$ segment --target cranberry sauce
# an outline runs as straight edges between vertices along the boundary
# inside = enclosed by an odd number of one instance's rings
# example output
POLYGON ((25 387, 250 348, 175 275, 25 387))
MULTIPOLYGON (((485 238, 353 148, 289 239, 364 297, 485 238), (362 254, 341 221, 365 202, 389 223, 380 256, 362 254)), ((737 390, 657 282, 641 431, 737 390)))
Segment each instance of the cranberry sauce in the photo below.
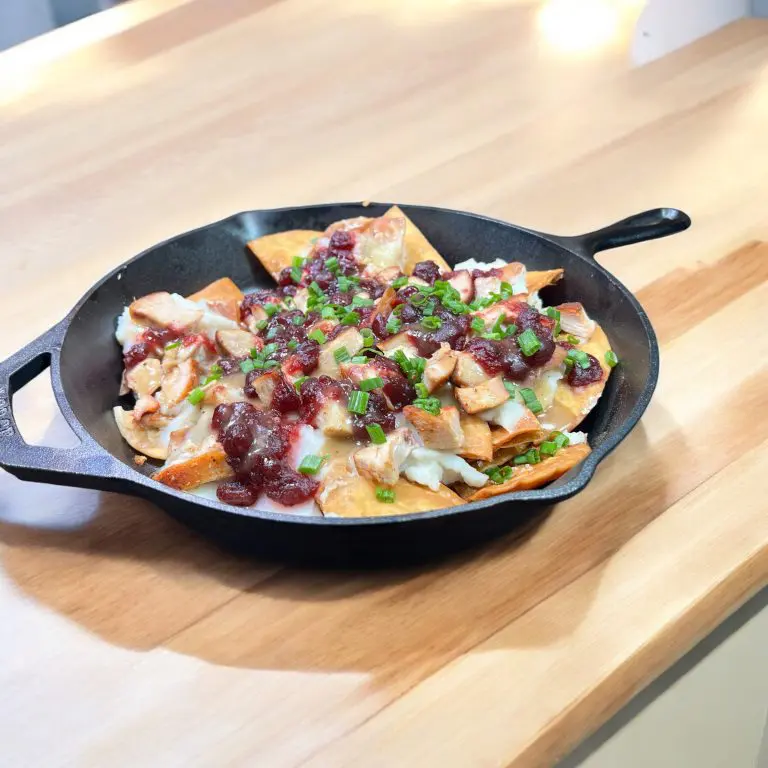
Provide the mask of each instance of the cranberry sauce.
POLYGON ((242 505, 254 502, 259 492, 265 492, 269 498, 286 505, 293 505, 312 498, 320 484, 310 477, 301 475, 284 463, 296 431, 296 425, 283 423, 276 412, 259 410, 249 403, 239 402, 232 404, 219 405, 214 411, 212 425, 235 473, 237 484, 226 483, 216 493, 221 500, 242 505))
POLYGON ((425 281, 430 285, 433 285, 440 275, 439 267, 433 260, 426 260, 417 263, 414 267, 412 272, 412 276, 425 281))
POLYGON ((603 376, 603 371, 598 360, 593 356, 587 353, 589 364, 589 368, 583 368, 576 364, 572 366, 566 378, 568 384, 574 387, 585 386, 601 380, 603 376))
POLYGON ((416 392, 414 386, 403 373, 399 365, 394 361, 384 357, 377 356, 369 366, 371 370, 371 376, 379 376, 384 382, 382 389, 383 393, 390 401, 395 409, 399 409, 413 402, 416 397, 416 392))
POLYGON ((145 330, 137 337, 137 341, 124 353, 124 365, 127 370, 134 367, 152 355, 159 355, 164 347, 168 344, 182 336, 181 332, 172 328, 158 330, 150 329, 145 330))

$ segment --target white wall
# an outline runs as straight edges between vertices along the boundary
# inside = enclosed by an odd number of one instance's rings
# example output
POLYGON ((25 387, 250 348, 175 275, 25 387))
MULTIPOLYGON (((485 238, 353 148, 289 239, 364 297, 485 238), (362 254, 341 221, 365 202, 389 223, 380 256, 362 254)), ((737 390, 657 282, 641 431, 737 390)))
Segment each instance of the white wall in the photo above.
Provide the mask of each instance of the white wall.
MULTIPOLYGON (((631 52, 633 62, 641 64, 651 61, 706 35, 727 24, 750 13, 752 9, 751 0, 649 0, 639 19, 636 29, 631 52)), ((762 4, 768 13, 768 0, 754 0, 756 6, 762 4)))

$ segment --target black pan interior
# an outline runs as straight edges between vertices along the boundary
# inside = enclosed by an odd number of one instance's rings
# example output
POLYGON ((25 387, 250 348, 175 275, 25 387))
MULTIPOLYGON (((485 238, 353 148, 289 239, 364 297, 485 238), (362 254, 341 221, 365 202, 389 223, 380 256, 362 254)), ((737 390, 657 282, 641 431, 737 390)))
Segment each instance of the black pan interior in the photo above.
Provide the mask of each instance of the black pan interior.
MULTIPOLYGON (((388 205, 376 204, 365 207, 358 205, 332 205, 242 213, 175 238, 150 249, 104 279, 85 297, 75 311, 63 342, 60 371, 64 392, 76 417, 99 444, 136 471, 153 472, 150 461, 141 470, 133 464, 133 452, 121 438, 110 413, 116 402, 122 367, 120 350, 114 338, 115 322, 123 307, 139 296, 162 290, 188 295, 222 276, 229 276, 244 290, 273 286, 273 280, 246 248, 246 242, 261 235, 294 228, 321 230, 340 218, 382 215, 388 205)), ((579 300, 604 328, 618 357, 627 363, 616 368, 599 403, 585 423, 593 448, 597 448, 623 423, 637 403, 649 376, 651 348, 647 333, 632 303, 613 279, 597 267, 592 259, 570 252, 553 240, 508 224, 465 213, 414 206, 402 207, 451 265, 471 257, 485 262, 498 258, 523 261, 531 271, 565 266, 565 280, 544 292, 545 303, 553 304, 568 300, 579 300)))

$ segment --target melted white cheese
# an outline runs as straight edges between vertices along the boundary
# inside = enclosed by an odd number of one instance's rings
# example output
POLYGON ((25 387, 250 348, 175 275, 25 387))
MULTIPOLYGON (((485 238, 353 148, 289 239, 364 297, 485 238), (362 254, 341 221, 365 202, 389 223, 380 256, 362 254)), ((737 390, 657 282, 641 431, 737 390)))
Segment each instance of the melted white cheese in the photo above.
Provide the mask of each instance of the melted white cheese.
POLYGON ((511 398, 497 407, 478 412, 476 415, 485 421, 498 425, 510 432, 514 431, 517 424, 525 415, 525 407, 517 399, 511 398))
POLYGON ((460 480, 473 487, 480 487, 486 484, 488 480, 488 476, 474 469, 465 460, 454 454, 421 447, 413 449, 401 468, 401 472, 409 480, 428 487, 434 491, 438 491, 440 483, 447 484, 456 482, 460 480))
POLYGON ((569 438, 569 445, 583 444, 587 442, 587 433, 578 431, 572 432, 564 431, 563 434, 569 438))
POLYGON ((474 259, 468 259, 454 266, 454 271, 465 270, 473 270, 488 271, 507 266, 507 262, 501 259, 497 259, 492 262, 479 262, 474 259))
POLYGON ((122 347, 124 352, 134 344, 139 334, 145 329, 134 322, 130 315, 128 307, 125 307, 121 315, 118 317, 115 336, 118 342, 122 347))

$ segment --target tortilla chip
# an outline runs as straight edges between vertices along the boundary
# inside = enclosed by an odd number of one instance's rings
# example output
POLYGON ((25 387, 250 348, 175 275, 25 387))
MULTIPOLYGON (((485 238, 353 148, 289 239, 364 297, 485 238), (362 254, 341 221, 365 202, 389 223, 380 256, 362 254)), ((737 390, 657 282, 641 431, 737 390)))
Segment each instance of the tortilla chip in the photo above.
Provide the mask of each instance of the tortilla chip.
POLYGON ((577 347, 594 356, 598 361, 603 371, 603 379, 590 385, 576 388, 572 387, 564 380, 558 382, 551 405, 538 417, 546 431, 572 431, 586 416, 596 404, 604 389, 611 370, 605 362, 605 354, 610 348, 610 343, 601 327, 597 324, 589 341, 577 347))
POLYGON ((192 301, 206 301, 214 311, 218 312, 233 320, 237 320, 239 305, 245 296, 230 278, 226 277, 215 281, 187 298, 192 301))
POLYGON ((554 269, 554 270, 526 272, 526 283, 528 294, 536 292, 547 286, 559 281, 563 277, 564 269, 554 269))
POLYGON ((542 429, 537 420, 537 426, 530 425, 526 426, 521 425, 520 428, 511 432, 501 427, 497 427, 492 430, 492 443, 495 451, 503 448, 519 446, 525 443, 532 442, 543 439, 549 432, 542 429))
POLYGON ((484 461, 490 461, 493 457, 493 446, 490 425, 478 417, 462 414, 460 418, 460 423, 464 436, 464 442, 458 454, 465 459, 484 461))
POLYGON ((227 479, 233 477, 233 471, 228 463, 226 454, 220 445, 216 444, 210 449, 186 459, 171 464, 162 468, 152 476, 155 480, 178 490, 189 490, 206 483, 227 479))
POLYGON ((390 218, 404 218, 406 223, 405 236, 406 263, 404 270, 405 274, 411 274, 415 265, 421 261, 430 260, 436 263, 441 271, 448 271, 452 269, 443 258, 429 242, 423 234, 398 206, 392 206, 383 216, 390 218))
POLYGON ((292 261, 294 256, 306 257, 312 249, 313 244, 312 240, 322 236, 323 232, 308 230, 290 230, 266 235, 249 242, 248 246, 268 272, 277 280, 282 269, 292 266, 292 261))
POLYGON ((498 485, 491 483, 476 491, 467 499, 471 502, 515 491, 529 490, 537 488, 560 477, 588 456, 591 450, 587 443, 564 447, 553 457, 542 460, 539 464, 515 466, 512 478, 506 482, 498 485))
POLYGON ((446 486, 441 485, 437 492, 400 478, 392 488, 395 494, 394 503, 385 503, 378 501, 375 495, 376 485, 357 475, 345 460, 336 460, 331 464, 324 479, 321 490, 316 497, 316 501, 324 515, 350 518, 361 517, 373 517, 416 513, 459 505, 464 501, 446 486))

